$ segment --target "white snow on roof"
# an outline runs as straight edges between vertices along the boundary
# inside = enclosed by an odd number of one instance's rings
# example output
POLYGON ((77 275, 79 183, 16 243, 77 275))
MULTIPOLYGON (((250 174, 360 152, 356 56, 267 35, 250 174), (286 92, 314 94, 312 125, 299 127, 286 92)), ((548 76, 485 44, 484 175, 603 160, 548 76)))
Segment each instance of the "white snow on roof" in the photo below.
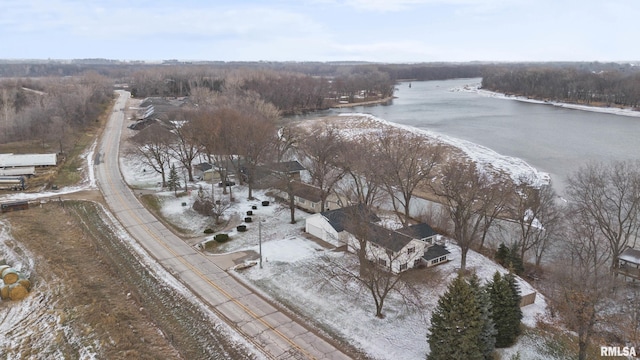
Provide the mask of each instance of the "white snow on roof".
POLYGON ((13 154, 10 153, 6 154, 0 154, 0 167, 39 166, 55 166, 57 163, 57 154, 53 153, 43 154, 13 154))
POLYGON ((635 249, 631 248, 627 248, 627 249, 623 251, 619 257, 619 260, 621 260, 632 263, 636 264, 640 264, 640 250, 635 249))

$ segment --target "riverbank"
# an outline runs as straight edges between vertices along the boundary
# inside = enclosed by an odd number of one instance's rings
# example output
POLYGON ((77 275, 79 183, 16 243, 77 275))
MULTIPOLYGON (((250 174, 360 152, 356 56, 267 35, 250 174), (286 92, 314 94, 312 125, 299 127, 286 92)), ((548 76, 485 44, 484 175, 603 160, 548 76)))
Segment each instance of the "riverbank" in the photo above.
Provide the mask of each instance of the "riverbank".
POLYGON ((470 84, 460 88, 454 88, 450 91, 459 91, 472 92, 482 96, 508 100, 514 100, 524 102, 544 105, 548 105, 570 109, 602 113, 632 117, 640 117, 640 112, 631 108, 621 108, 601 106, 595 106, 575 104, 561 102, 541 100, 534 99, 522 96, 509 95, 501 93, 482 89, 480 84, 470 84))
POLYGON ((539 186, 549 184, 551 180, 549 174, 538 170, 520 158, 502 155, 484 146, 460 139, 440 134, 432 131, 421 129, 388 121, 369 114, 359 113, 343 113, 336 116, 321 117, 315 120, 331 123, 344 130, 346 134, 353 137, 364 134, 370 133, 374 130, 384 130, 394 128, 420 135, 427 141, 432 141, 444 145, 451 156, 458 158, 465 157, 476 163, 478 167, 495 174, 506 174, 516 185, 526 178, 531 183, 539 186))
POLYGON ((360 106, 365 106, 383 104, 389 102, 395 98, 394 96, 389 96, 391 97, 388 97, 376 100, 366 101, 354 103, 338 104, 331 106, 331 108, 346 108, 360 106))

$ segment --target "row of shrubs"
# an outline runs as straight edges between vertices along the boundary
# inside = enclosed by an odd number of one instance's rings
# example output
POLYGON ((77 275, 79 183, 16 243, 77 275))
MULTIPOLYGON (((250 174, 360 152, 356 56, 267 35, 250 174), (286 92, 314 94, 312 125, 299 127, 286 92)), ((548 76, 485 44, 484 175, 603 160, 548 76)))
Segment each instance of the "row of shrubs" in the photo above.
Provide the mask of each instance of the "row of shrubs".
MULTIPOLYGON (((214 240, 219 243, 224 243, 230 239, 229 235, 224 233, 214 235, 214 240)), ((241 232, 245 232, 247 229, 247 225, 237 225, 237 231, 241 232)), ((252 218, 248 216, 254 215, 252 211, 247 211, 248 217, 245 217, 245 222, 252 222, 252 218)), ((208 228, 204 230, 204 234, 210 234, 214 233, 214 229, 208 228)), ((269 201, 262 201, 262 206, 269 206, 269 201)), ((257 209, 257 206, 252 206, 253 210, 257 209)))

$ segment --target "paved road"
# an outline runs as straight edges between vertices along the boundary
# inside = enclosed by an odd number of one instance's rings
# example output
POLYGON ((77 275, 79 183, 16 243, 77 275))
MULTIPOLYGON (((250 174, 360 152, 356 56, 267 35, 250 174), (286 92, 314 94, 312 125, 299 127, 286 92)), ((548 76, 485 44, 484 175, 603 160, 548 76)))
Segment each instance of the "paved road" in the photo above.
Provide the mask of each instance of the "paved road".
POLYGON ((124 109, 130 94, 119 90, 119 96, 109 121, 104 132, 98 153, 101 162, 96 162, 96 177, 109 207, 129 233, 161 264, 212 307, 214 311, 269 358, 280 359, 298 358, 319 359, 350 359, 346 355, 338 350, 327 341, 299 324, 248 289, 228 274, 223 267, 215 263, 215 258, 204 256, 175 235, 142 206, 122 178, 118 164, 118 158, 120 139, 124 122, 124 109))

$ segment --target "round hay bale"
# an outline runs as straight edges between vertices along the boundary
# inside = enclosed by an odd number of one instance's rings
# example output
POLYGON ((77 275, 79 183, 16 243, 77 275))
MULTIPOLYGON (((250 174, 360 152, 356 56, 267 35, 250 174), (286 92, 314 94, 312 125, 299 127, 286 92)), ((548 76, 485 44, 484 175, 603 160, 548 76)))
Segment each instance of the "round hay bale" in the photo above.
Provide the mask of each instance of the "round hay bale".
POLYGON ((0 299, 5 300, 9 299, 9 285, 5 285, 1 287, 0 288, 0 299))
POLYGON ((4 282, 6 285, 10 285, 15 283, 18 281, 19 277, 17 270, 16 270, 12 268, 6 268, 2 273, 2 278, 4 282))
POLYGON ((26 288, 22 285, 19 283, 14 283, 16 284, 9 285, 9 298, 14 301, 23 299, 27 296, 28 292, 26 288))
POLYGON ((10 268, 10 266, 8 265, 0 265, 0 276, 4 270, 8 268, 10 268))
POLYGON ((24 275, 20 274, 19 279, 17 283, 21 284, 24 287, 29 291, 31 290, 31 284, 30 280, 25 277, 24 275))

